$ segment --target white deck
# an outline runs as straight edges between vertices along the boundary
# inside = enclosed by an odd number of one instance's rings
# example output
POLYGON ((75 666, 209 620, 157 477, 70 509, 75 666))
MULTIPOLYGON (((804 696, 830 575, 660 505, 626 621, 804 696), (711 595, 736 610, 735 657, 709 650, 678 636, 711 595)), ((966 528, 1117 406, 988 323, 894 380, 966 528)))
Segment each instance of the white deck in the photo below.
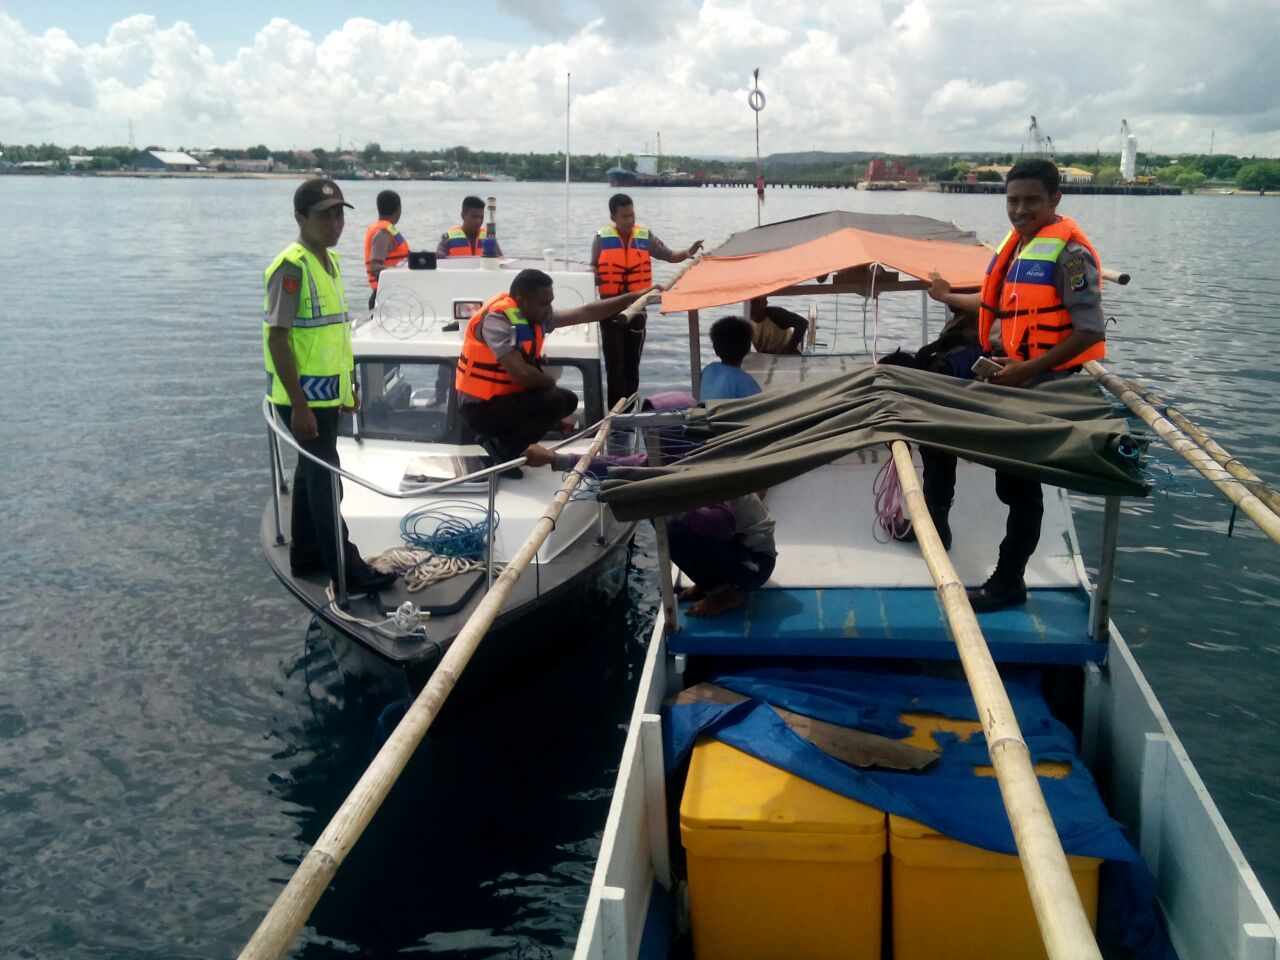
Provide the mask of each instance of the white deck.
MULTIPOLYGON (((932 586, 932 580, 917 545, 911 543, 883 544, 875 540, 873 484, 888 455, 884 447, 874 447, 771 488, 765 500, 777 523, 776 534, 778 561, 769 585, 790 588, 828 588, 848 585, 854 575, 861 586, 888 588, 932 586)), ((950 516, 954 545, 950 557, 965 585, 975 586, 985 581, 994 567, 1008 512, 994 495, 994 470, 961 461, 957 475, 956 501, 950 516)), ((1068 496, 1058 488, 1046 487, 1041 542, 1026 571, 1028 587, 1072 587, 1079 582, 1068 533, 1070 518, 1068 496)))

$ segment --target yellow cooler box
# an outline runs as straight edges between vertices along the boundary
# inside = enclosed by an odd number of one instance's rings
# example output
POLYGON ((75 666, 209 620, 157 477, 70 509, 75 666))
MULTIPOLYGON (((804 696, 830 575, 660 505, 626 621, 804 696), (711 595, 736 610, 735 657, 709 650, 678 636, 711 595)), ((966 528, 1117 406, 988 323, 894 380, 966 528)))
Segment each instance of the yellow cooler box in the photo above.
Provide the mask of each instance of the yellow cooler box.
POLYGON ((763 762, 719 741, 703 740, 695 747, 680 810, 681 838, 687 853, 694 952, 696 960, 828 960, 881 960, 883 854, 886 848, 885 813, 841 796, 763 762))
MULTIPOLYGON (((1019 858, 984 850, 946 837, 911 819, 890 815, 889 830, 893 952, 894 960, 989 960, 1006 957, 1027 960, 1046 957, 1019 858)), ((906 741, 926 749, 938 749, 933 733, 946 732, 965 740, 981 731, 978 723, 905 713, 898 718, 912 726, 914 734, 906 741)), ((1082 857, 1067 858, 1090 923, 1096 927, 1100 859, 1082 857)), ((1060 777, 1069 774, 1070 765, 1047 763, 1035 767, 1040 777, 1060 777)), ((975 768, 975 776, 993 776, 990 766, 975 768)))

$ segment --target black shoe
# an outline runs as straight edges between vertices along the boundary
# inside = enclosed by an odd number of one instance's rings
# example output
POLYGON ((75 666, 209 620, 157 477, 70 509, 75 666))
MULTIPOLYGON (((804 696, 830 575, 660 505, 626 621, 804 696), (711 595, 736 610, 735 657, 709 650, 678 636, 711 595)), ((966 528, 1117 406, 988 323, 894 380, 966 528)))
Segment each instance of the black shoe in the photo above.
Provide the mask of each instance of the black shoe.
POLYGON ((389 586, 397 580, 399 575, 394 572, 381 573, 367 566, 364 571, 349 573, 348 578, 348 589, 362 591, 375 591, 389 586))
MULTIPOLYGON (((491 460, 491 466, 517 458, 506 456, 498 447, 493 437, 477 436, 476 443, 485 450, 491 460)), ((519 479, 523 477, 523 470, 518 466, 514 466, 499 473, 500 477, 510 479, 519 479)))
POLYGON ((994 575, 980 587, 967 590, 967 595, 973 610, 978 614, 992 612, 1025 604, 1027 599, 1027 594, 1024 580, 1020 578, 1015 580, 999 579, 994 575))
MULTIPOLYGON (((893 538, 901 542, 912 543, 918 542, 914 528, 906 518, 899 518, 894 521, 893 530, 893 538)), ((950 551, 952 543, 952 535, 948 524, 944 521, 940 524, 935 522, 935 526, 945 551, 950 551)))

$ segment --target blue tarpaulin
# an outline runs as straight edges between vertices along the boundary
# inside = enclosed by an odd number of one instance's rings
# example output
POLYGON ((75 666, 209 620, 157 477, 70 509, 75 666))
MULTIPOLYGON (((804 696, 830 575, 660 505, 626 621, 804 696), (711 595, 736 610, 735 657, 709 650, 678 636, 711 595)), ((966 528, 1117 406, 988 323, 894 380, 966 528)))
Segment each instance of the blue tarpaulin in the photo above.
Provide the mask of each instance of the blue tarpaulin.
MULTIPOLYGON (((894 738, 905 738, 911 731, 897 718, 908 711, 976 722, 977 711, 966 683, 922 676, 894 676, 831 668, 808 670, 768 667, 708 678, 713 683, 755 699, 731 705, 698 702, 668 707, 663 722, 669 776, 683 769, 698 735, 710 735, 751 755, 837 793, 890 813, 914 819, 953 839, 991 851, 1016 855, 1015 843, 995 778, 974 776, 973 767, 991 764, 986 745, 981 735, 965 741, 941 732, 934 735, 942 748, 940 759, 925 772, 911 773, 854 768, 826 754, 792 731, 763 701, 817 719, 894 738)), ((1009 696, 1033 761, 1071 763, 1071 774, 1060 779, 1040 777, 1041 788, 1067 854, 1103 858, 1098 933, 1101 946, 1148 960, 1168 960, 1175 957, 1155 911, 1154 879, 1121 825, 1110 817, 1098 794, 1094 780, 1078 756, 1071 732, 1053 716, 1034 687, 1008 682, 1009 696)))

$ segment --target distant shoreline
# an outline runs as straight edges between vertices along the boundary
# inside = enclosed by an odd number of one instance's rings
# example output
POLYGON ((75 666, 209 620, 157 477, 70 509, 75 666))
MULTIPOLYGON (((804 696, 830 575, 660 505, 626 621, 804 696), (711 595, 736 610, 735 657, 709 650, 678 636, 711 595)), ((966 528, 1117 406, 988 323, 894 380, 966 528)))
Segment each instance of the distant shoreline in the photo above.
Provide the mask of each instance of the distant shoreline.
MULTIPOLYGON (((305 180, 313 174, 306 171, 257 172, 240 171, 98 170, 53 171, 9 169, 0 171, 0 176, 45 177, 87 177, 161 179, 305 180)), ((514 182, 539 183, 551 183, 564 182, 559 180, 490 181, 423 177, 406 179, 375 178, 370 181, 352 177, 351 182, 406 183, 471 183, 489 185, 514 182)), ((1260 194, 1256 191, 1225 187, 1201 187, 1193 189, 1182 188, 1184 195, 1280 198, 1280 192, 1274 191, 1260 194)), ((938 182, 920 181, 911 183, 906 189, 917 191, 941 192, 938 182)), ((709 180, 704 186, 710 188, 731 189, 740 185, 736 183, 723 183, 709 180)), ((850 184, 832 184, 828 187, 815 184, 812 188, 827 189, 853 189, 850 184)), ((573 180, 572 183, 603 183, 596 180, 573 180)), ((771 185, 773 189, 787 189, 789 184, 771 185)), ((749 185, 742 189, 755 189, 749 185)))

